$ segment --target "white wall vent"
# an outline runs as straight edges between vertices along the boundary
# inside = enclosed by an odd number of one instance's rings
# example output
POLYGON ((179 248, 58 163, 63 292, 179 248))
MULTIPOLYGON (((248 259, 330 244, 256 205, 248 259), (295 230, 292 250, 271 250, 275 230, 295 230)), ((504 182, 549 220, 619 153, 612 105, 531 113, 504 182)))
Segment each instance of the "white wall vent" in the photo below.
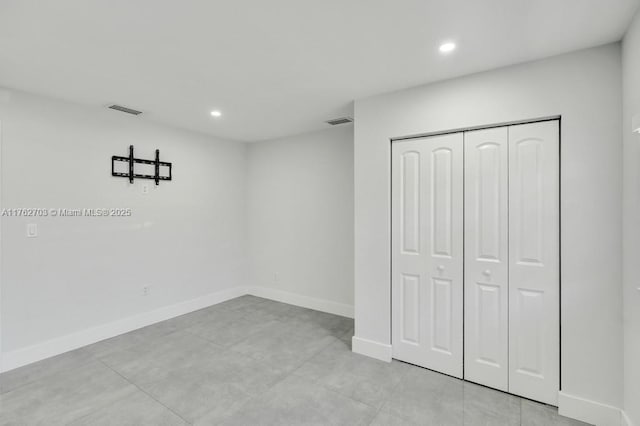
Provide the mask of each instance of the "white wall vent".
POLYGON ((339 117, 341 118, 332 119, 325 122, 333 126, 338 125, 349 123, 353 122, 353 118, 349 117, 339 117))
POLYGON ((125 107, 120 105, 115 104, 108 107, 108 108, 126 113, 134 115, 139 115, 143 113, 140 111, 125 107))

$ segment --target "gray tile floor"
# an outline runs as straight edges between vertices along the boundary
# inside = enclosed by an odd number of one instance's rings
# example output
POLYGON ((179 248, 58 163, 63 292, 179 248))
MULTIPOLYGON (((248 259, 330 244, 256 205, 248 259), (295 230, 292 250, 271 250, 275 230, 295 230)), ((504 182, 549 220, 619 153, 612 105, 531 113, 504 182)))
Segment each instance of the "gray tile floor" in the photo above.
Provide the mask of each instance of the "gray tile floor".
POLYGON ((0 425, 298 425, 577 425, 581 423, 559 416, 554 408, 469 383, 400 362, 385 363, 354 354, 349 350, 354 323, 350 319, 249 296, 244 296, 218 305, 129 333, 0 375, 0 425))

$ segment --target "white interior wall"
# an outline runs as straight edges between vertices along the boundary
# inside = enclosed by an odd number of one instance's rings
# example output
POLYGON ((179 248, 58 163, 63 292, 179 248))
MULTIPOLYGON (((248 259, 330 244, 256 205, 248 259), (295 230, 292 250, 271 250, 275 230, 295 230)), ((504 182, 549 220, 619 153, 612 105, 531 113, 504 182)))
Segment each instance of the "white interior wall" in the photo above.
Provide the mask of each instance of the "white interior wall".
POLYGON ((253 293, 288 302, 347 316, 353 316, 353 125, 345 125, 322 131, 248 145, 248 245, 251 283, 253 293))
POLYGON ((640 198, 640 134, 632 133, 632 117, 640 112, 640 12, 638 12, 623 42, 622 60, 623 64, 623 114, 624 166, 623 196, 624 234, 624 287, 623 291, 624 307, 624 380, 625 408, 626 414, 635 425, 640 425, 640 343, 640 262, 640 198))
POLYGON ((349 126, 252 145, 225 141, 153 124, 109 110, 91 108, 15 91, 1 90, 0 121, 3 125, 2 207, 74 208, 129 207, 134 210, 131 218, 107 218, 49 217, 43 218, 3 217, 2 249, 11 253, 2 259, 2 369, 9 369, 247 292, 346 316, 353 316, 353 127, 349 126), (134 144, 137 157, 153 158, 155 148, 161 149, 161 159, 174 163, 174 180, 156 186, 150 181, 137 181, 131 186, 126 179, 110 177, 111 155, 126 155, 129 144, 134 144), (36 223, 40 229, 38 238, 26 238, 26 223, 36 223), (250 257, 247 250, 247 229, 252 232, 250 257), (143 286, 151 286, 151 295, 143 296, 143 286), (146 182, 150 194, 141 193, 146 182))
POLYGON ((50 217, 42 218, 2 217, 2 317, 3 367, 7 369, 139 326, 210 304, 226 291, 245 284, 245 195, 246 151, 245 144, 220 140, 190 132, 148 123, 142 119, 101 108, 89 108, 5 89, 0 97, 0 121, 2 125, 2 208, 132 208, 132 217, 50 217), (110 177, 111 155, 128 155, 129 144, 134 144, 136 158, 154 158, 156 148, 160 149, 161 160, 173 162, 174 180, 156 185, 151 181, 138 180, 131 186, 126 178, 110 177), (38 238, 26 238, 26 223, 36 223, 40 229, 38 238), (141 287, 151 285, 150 295, 143 296, 141 287), (149 184, 149 194, 142 194, 142 183, 149 184))
MULTIPOLYGON (((69 218, 45 219, 3 218, 2 311, 4 353, 20 353, 24 348, 97 326, 246 284, 270 290, 270 296, 297 295, 301 304, 324 300, 331 309, 349 309, 352 303, 353 221, 344 219, 353 208, 351 128, 345 127, 250 146, 246 163, 244 145, 150 124, 114 112, 87 108, 17 92, 0 91, 0 123, 3 129, 1 207, 133 207, 133 218, 69 218), (129 144, 134 144, 139 156, 151 157, 156 146, 164 159, 174 162, 176 179, 142 195, 140 181, 133 185, 109 176, 110 155, 125 154, 129 144), (25 223, 34 221, 41 227, 38 239, 25 239, 25 223), (249 229, 250 280, 245 281, 245 228, 249 229), (151 296, 141 297, 141 286, 152 284, 151 296)), ((620 112, 619 47, 612 45, 363 100, 356 103, 355 175, 356 179, 356 345, 378 351, 390 342, 388 293, 389 205, 389 137, 561 114, 563 118, 562 163, 563 264, 562 365, 563 391, 572 396, 617 407, 622 405, 620 289, 616 286, 620 279, 620 112)), ((640 198, 634 189, 638 180, 638 136, 630 134, 630 116, 639 111, 640 26, 637 18, 624 43, 625 273, 625 405, 627 413, 638 424, 639 376, 634 361, 640 356, 637 337, 640 333, 637 311, 639 272, 637 268, 640 198)), ((606 406, 588 412, 591 416, 604 415, 606 406)))
POLYGON ((354 350, 384 359, 391 358, 390 312, 390 138, 403 136, 558 115, 562 116, 561 148, 562 288, 561 316, 562 332, 560 411, 565 414, 604 424, 617 416, 618 421, 622 404, 621 231, 621 58, 619 43, 529 63, 355 101, 355 327, 354 350))

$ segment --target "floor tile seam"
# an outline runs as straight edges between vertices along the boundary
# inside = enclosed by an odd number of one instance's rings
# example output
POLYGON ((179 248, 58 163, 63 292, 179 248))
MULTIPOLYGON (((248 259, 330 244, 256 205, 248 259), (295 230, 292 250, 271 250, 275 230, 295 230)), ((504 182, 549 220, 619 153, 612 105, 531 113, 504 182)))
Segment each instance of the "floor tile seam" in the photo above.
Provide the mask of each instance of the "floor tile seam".
MULTIPOLYGON (((66 423, 67 425, 72 424, 101 410, 105 408, 111 404, 115 402, 120 401, 129 396, 129 392, 126 392, 125 394, 113 400, 99 403, 97 407, 95 407, 91 410, 85 414, 75 418, 66 423)), ((124 391, 131 387, 131 391, 135 391, 136 386, 131 383, 127 381, 129 383, 121 390, 124 391)))
MULTIPOLYGON (((242 409, 253 401, 257 401, 261 397, 272 389, 272 388, 283 380, 279 380, 271 385, 265 390, 254 395, 249 394, 241 390, 240 392, 248 396, 247 400, 242 403, 234 410, 223 417, 223 419, 227 419, 232 417, 238 412, 242 411, 242 409)), ((201 417, 206 417, 206 415, 212 412, 215 408, 207 412, 201 417)), ((223 422, 219 424, 225 424, 223 422)))
MULTIPOLYGON (((463 423, 466 415, 464 408, 464 402, 466 399, 467 386, 464 385, 470 383, 484 388, 485 386, 475 383, 467 381, 463 379, 458 379, 462 381, 463 387, 462 385, 463 408, 462 412, 463 418, 463 423)), ((505 393, 508 397, 513 396, 518 398, 518 419, 520 426, 522 423, 522 399, 512 394, 505 393)), ((486 387, 490 390, 491 388, 486 387)))
MULTIPOLYGON (((295 376, 311 383, 320 387, 326 391, 340 398, 344 398, 352 402, 363 405, 372 409, 376 411, 376 408, 368 404, 361 401, 356 400, 350 397, 332 389, 327 387, 321 383, 320 383, 315 380, 304 377, 295 373, 300 367, 288 374, 283 378, 274 384, 269 390, 271 390, 284 381, 292 376, 295 376)), ((375 414, 372 418, 372 421, 377 414, 377 410, 375 414)), ((286 412, 290 412, 293 410, 290 409, 286 412)), ((264 394, 269 391, 265 391, 264 394)), ((305 361, 303 364, 307 362, 305 361)))
MULTIPOLYGON (((73 425, 73 424, 94 414, 108 406, 111 402, 112 403, 118 402, 128 397, 130 395, 124 395, 112 401, 105 404, 95 408, 77 418, 73 419, 65 424, 67 426, 73 425)), ((127 387, 131 387, 132 391, 135 391, 136 386, 127 380, 128 383, 127 387)))
MULTIPOLYGON (((293 335, 296 337, 309 338, 307 334, 295 332, 295 331, 284 330, 280 330, 273 334, 278 337, 293 335)), ((265 330, 258 330, 254 333, 253 333, 241 340, 232 344, 232 345, 228 347, 230 349, 243 343, 258 335, 265 330)), ((325 335, 321 336, 322 338, 327 337, 336 337, 329 334, 325 335)))
POLYGON ((339 341, 339 339, 338 339, 333 336, 329 336, 332 337, 331 341, 326 344, 317 350, 312 354, 304 359, 291 373, 292 374, 297 371, 305 364, 322 352, 327 349, 333 344, 337 341, 339 341))
MULTIPOLYGON (((242 389, 234 389, 248 398, 238 407, 230 413, 223 415, 223 419, 228 418, 232 416, 236 413, 239 412, 242 407, 250 401, 263 393, 259 393, 255 395, 251 395, 242 389)), ((197 423, 200 420, 207 417, 207 415, 215 411, 218 407, 212 407, 211 409, 206 411, 200 416, 199 415, 199 420, 196 420, 192 423, 187 422, 188 424, 193 425, 197 423)), ((217 422, 216 425, 221 423, 217 422)))
POLYGON ((195 320, 176 328, 173 332, 183 331, 187 331, 188 329, 200 326, 205 323, 209 321, 215 320, 215 318, 205 317, 207 318, 202 318, 195 320))
MULTIPOLYGON (((409 372, 408 368, 406 371, 400 373, 401 376, 398 381, 393 387, 387 399, 387 401, 396 393, 398 389, 409 373, 409 372)), ((395 361, 393 360, 393 358, 391 362, 395 361)))
MULTIPOLYGON (((256 330, 250 333, 239 341, 235 342, 228 346, 223 345, 219 343, 214 340, 202 335, 188 329, 185 329, 184 331, 206 340, 217 345, 225 348, 229 348, 232 346, 242 343, 250 338, 255 336, 259 333, 265 330, 256 330)), ((254 325, 250 320, 241 319, 246 325, 254 325)), ((275 321, 274 319, 269 321, 275 321)))
POLYGON ((180 330, 180 332, 185 333, 187 333, 189 336, 194 337, 202 343, 207 345, 211 345, 215 347, 217 349, 227 349, 227 348, 208 339, 203 336, 195 334, 185 329, 184 330, 180 330))
MULTIPOLYGON (((396 391, 397 389, 400 385, 403 377, 402 377, 398 380, 396 384, 394 384, 389 394, 385 399, 384 397, 383 403, 378 406, 380 407, 374 407, 372 408, 376 409, 376 413, 372 420, 369 424, 371 424, 375 419, 384 407, 388 405, 391 398, 396 391)), ((405 420, 410 421, 410 419, 401 416, 401 418, 405 420)), ((406 372, 400 374, 403 376, 408 373, 406 372)))
POLYGON ((109 369, 143 393, 153 400, 159 404, 164 407, 172 413, 177 416, 187 424, 192 426, 192 423, 190 422, 172 408, 160 401, 154 396, 147 391, 136 383, 125 376, 115 369, 100 360, 103 365, 109 369))
MULTIPOLYGON (((101 360, 102 363, 130 382, 135 384, 143 390, 145 386, 149 386, 161 382, 166 379, 166 377, 159 379, 154 379, 138 381, 135 375, 128 375, 125 371, 121 371, 119 365, 113 365, 101 360)), ((181 366, 177 369, 167 370, 166 363, 153 360, 149 360, 145 365, 155 370, 160 369, 169 371, 169 373, 173 373, 177 371, 189 371, 195 368, 200 368, 202 367, 186 366, 181 366)), ((229 348, 220 348, 225 352, 230 352, 229 348)), ((206 368, 204 372, 209 373, 210 369, 206 368)), ((235 377, 239 374, 232 372, 235 377)))
MULTIPOLYGON (((315 326, 315 323, 300 321, 305 323, 305 325, 310 325, 314 326, 307 330, 299 330, 294 328, 293 330, 282 330, 281 334, 292 334, 298 337, 309 338, 309 331, 313 332, 318 331, 322 335, 319 337, 324 337, 328 336, 336 338, 337 340, 341 340, 341 336, 336 336, 330 331, 320 326, 315 326)), ((277 320, 282 323, 286 324, 292 320, 290 317, 289 321, 285 321, 277 320)))
MULTIPOLYGON (((382 406, 376 406, 364 401, 357 399, 352 396, 335 389, 326 384, 319 380, 310 378, 296 373, 295 372, 291 373, 296 375, 296 376, 312 382, 326 389, 327 390, 342 396, 358 403, 364 404, 373 409, 376 410, 376 416, 381 407, 382 406)), ((356 376, 360 378, 362 376, 356 376)), ((386 402, 386 399, 383 400, 386 402)))
MULTIPOLYGON (((336 342, 332 341, 304 360, 293 370, 290 372, 282 379, 273 385, 273 388, 291 376, 295 376, 304 380, 309 381, 338 396, 346 398, 354 402, 360 403, 372 408, 375 409, 375 407, 361 401, 356 400, 349 396, 336 391, 315 380, 305 377, 297 373, 303 366, 320 353, 328 348, 332 344, 336 342)), ((334 337, 335 340, 340 340, 338 339, 334 337)))
POLYGON ((76 365, 72 368, 65 369, 61 371, 57 371, 47 375, 39 379, 31 381, 27 383, 21 385, 15 388, 2 393, 0 393, 0 396, 5 396, 16 391, 21 390, 26 387, 37 384, 37 383, 45 380, 49 380, 56 376, 68 373, 79 368, 83 368, 89 365, 94 364, 98 365, 102 364, 100 360, 96 358, 90 359, 83 363, 76 365))
MULTIPOLYGON (((357 400, 347 395, 341 393, 337 391, 320 384, 321 387, 327 391, 337 396, 342 398, 346 398, 348 400, 357 404, 359 404, 369 408, 376 412, 375 413, 372 418, 373 420, 379 410, 380 409, 362 401, 357 400)), ((305 379, 308 380, 310 379, 305 379)))
MULTIPOLYGON (((125 372, 120 370, 121 366, 125 366, 132 361, 131 360, 119 363, 117 362, 112 363, 108 360, 104 359, 98 359, 98 361, 115 371, 122 376, 126 378, 131 381, 135 379, 132 377, 128 378, 125 372)), ((145 365, 154 368, 166 368, 166 362, 160 362, 154 359, 146 360, 145 365)), ((214 349, 220 349, 224 352, 228 351, 228 348, 221 347, 217 347, 214 349)), ((146 355, 146 353, 138 357, 138 361, 146 355)), ((194 352, 189 350, 187 353, 191 354, 194 352)), ((205 347, 200 348, 203 350, 208 349, 205 347)))
MULTIPOLYGON (((320 355, 326 348, 324 350, 318 353, 309 360, 305 362, 305 364, 311 362, 315 365, 322 368, 333 368, 334 366, 344 368, 349 368, 350 360, 335 359, 325 360, 318 362, 314 362, 314 358, 320 355)), ((365 381, 382 382, 389 381, 384 379, 379 380, 368 375, 362 372, 358 372, 352 370, 345 373, 351 376, 360 381, 365 381)), ((394 391, 400 384, 402 380, 402 377, 399 377, 393 385, 390 391, 394 391)), ((402 376, 404 373, 401 373, 402 376)))
MULTIPOLYGON (((327 348, 327 347, 334 342, 331 342, 325 346, 324 346, 314 353, 308 357, 300 361, 298 365, 292 370, 283 374, 281 378, 273 383, 270 387, 260 394, 263 394, 269 391, 290 377, 295 375, 297 377, 302 377, 301 375, 295 374, 300 368, 314 357, 319 353, 327 348)), ((267 363, 262 360, 257 358, 252 354, 244 354, 232 348, 228 348, 233 352, 235 352, 245 356, 249 356, 251 358, 256 361, 261 362, 267 366, 267 367, 271 367, 269 363, 267 363)))
MULTIPOLYGON (((522 426, 522 413, 521 404, 523 399, 513 395, 514 396, 519 399, 519 409, 518 413, 519 425, 522 426)), ((405 420, 409 422, 413 422, 414 421, 403 414, 405 413, 398 413, 394 412, 393 414, 400 417, 405 420)), ((397 391, 395 389, 389 397, 388 397, 383 406, 388 404, 397 391)), ((462 412, 463 420, 463 424, 465 417, 465 411, 463 408, 462 412)), ((465 390, 463 385, 463 402, 464 400, 464 396, 465 390)), ((396 386, 396 389, 401 383, 400 381, 396 386)), ((462 380, 463 383, 467 383, 466 381, 462 380)))
POLYGON ((233 346, 239 343, 241 342, 238 342, 231 344, 233 345, 227 346, 223 345, 207 337, 186 329, 183 331, 209 344, 216 346, 216 347, 225 351, 230 350, 231 346, 233 346))
MULTIPOLYGON (((85 360, 78 364, 75 364, 69 367, 62 370, 53 372, 37 379, 34 379, 27 382, 21 384, 14 388, 10 389, 6 391, 0 391, 0 395, 4 395, 12 392, 27 386, 41 381, 63 373, 68 372, 75 369, 79 366, 83 366, 95 361, 100 361, 96 356, 89 351, 85 351, 89 358, 85 360)), ((46 362, 47 360, 46 358, 40 362, 46 362)), ((30 367, 28 365, 18 368, 30 367)), ((57 356, 63 356, 66 354, 64 353, 57 356)))
POLYGON ((212 305, 211 307, 205 308, 169 319, 166 321, 171 321, 179 318, 183 316, 189 316, 201 311, 207 311, 206 313, 200 314, 203 317, 195 320, 191 323, 182 327, 182 329, 190 328, 194 326, 216 318, 207 317, 210 315, 221 315, 236 312, 240 309, 244 309, 244 306, 236 307, 234 308, 222 307, 218 305, 212 305))
MULTIPOLYGON (((386 399, 384 403, 381 407, 380 410, 386 406, 390 406, 389 405, 394 396, 398 393, 398 389, 402 383, 406 375, 408 375, 409 371, 407 371, 402 374, 403 376, 394 387, 392 391, 386 399)), ((404 415, 404 413, 399 413, 395 411, 391 412, 390 410, 390 414, 401 418, 409 423, 414 424, 414 420, 404 415)))
POLYGON ((374 422, 382 410, 383 408, 387 403, 386 399, 383 404, 382 404, 378 407, 372 407, 376 410, 374 415, 373 415, 371 419, 368 423, 369 426, 374 422))
POLYGON ((115 350, 109 351, 105 353, 97 353, 88 348, 94 345, 116 338, 126 335, 130 333, 134 333, 138 330, 134 330, 130 332, 121 334, 108 339, 105 339, 90 345, 85 346, 92 356, 101 361, 105 358, 119 352, 141 346, 155 340, 167 338, 167 337, 184 331, 180 329, 175 329, 159 335, 142 339, 139 341, 128 344, 115 350))

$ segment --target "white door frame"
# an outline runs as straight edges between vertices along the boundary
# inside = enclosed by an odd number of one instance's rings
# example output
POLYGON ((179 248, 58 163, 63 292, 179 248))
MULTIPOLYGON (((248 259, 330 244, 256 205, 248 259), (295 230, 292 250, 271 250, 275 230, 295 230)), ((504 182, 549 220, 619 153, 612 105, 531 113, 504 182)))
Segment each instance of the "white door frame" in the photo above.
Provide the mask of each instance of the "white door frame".
MULTIPOLYGON (((558 213, 558 251, 559 255, 558 260, 559 265, 558 294, 558 304, 559 308, 558 323, 558 333, 559 338, 558 345, 558 392, 562 391, 562 275, 562 240, 561 236, 562 228, 562 201, 561 197, 562 193, 562 148, 562 115, 551 115, 537 118, 460 128, 434 132, 423 133, 394 137, 390 138, 389 149, 389 158, 392 159, 392 144, 428 137, 448 134, 503 127, 549 121, 558 121, 558 147, 559 151, 558 164, 559 169, 558 188, 559 206, 558 213)), ((392 243, 394 239, 390 238, 390 271, 389 282, 390 298, 392 298, 392 291, 393 263, 391 257, 393 250, 392 243)), ((391 337, 390 341, 393 342, 393 300, 390 300, 390 329, 391 337)), ((391 231, 392 211, 392 203, 389 203, 389 231, 391 231)), ((394 174, 390 173, 388 178, 391 179, 394 174)), ((464 367, 464 347, 463 349, 463 369, 464 367)), ((462 380, 468 381, 464 377, 464 370, 462 380)), ((391 200, 393 195, 391 192, 389 195, 391 200)), ((392 182, 389 188, 393 187, 392 182)))

